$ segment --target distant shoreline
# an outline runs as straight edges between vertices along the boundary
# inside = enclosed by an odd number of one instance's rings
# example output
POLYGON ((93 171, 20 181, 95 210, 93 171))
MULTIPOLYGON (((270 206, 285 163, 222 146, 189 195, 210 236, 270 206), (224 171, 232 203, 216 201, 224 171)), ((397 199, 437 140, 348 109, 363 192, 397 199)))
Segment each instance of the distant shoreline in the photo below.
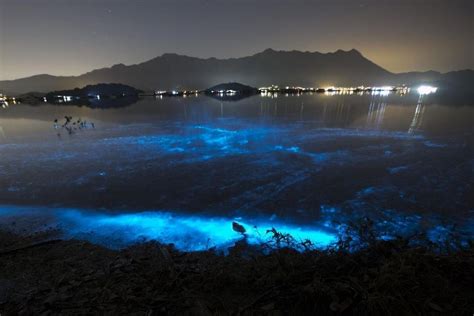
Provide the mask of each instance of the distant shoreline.
POLYGON ((158 90, 151 92, 144 92, 129 86, 118 84, 102 84, 87 86, 81 89, 77 88, 72 90, 54 91, 46 93, 29 93, 17 98, 13 98, 5 96, 0 99, 3 103, 10 101, 20 102, 30 104, 37 104, 42 102, 46 102, 56 104, 69 104, 98 102, 103 99, 116 99, 146 97, 183 97, 205 95, 219 99, 226 100, 236 100, 259 94, 262 96, 286 95, 319 94, 326 94, 330 95, 341 94, 383 94, 394 93, 405 94, 409 92, 410 88, 406 86, 393 86, 371 87, 360 86, 356 87, 325 87, 315 88, 311 87, 289 86, 281 87, 274 85, 266 87, 255 88, 238 83, 228 83, 219 85, 203 90, 158 90))

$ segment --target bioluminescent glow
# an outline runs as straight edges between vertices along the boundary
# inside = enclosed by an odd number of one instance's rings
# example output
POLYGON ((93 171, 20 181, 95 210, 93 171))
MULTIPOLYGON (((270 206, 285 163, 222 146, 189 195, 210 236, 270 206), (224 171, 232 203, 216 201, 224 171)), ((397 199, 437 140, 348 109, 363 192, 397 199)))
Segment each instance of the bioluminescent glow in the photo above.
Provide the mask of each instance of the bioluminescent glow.
POLYGON ((427 85, 422 85, 417 88, 418 93, 421 95, 429 94, 434 93, 436 92, 438 88, 436 87, 431 86, 427 85))
MULTIPOLYGON (((307 130, 303 136, 295 137, 288 128, 263 127, 247 129, 228 129, 220 128, 208 125, 183 126, 182 134, 169 134, 107 138, 100 141, 102 147, 119 148, 125 152, 131 152, 132 147, 135 153, 140 152, 141 157, 155 156, 172 156, 181 155, 173 159, 169 163, 194 163, 200 161, 205 161, 232 156, 256 154, 263 155, 275 152, 286 152, 315 158, 318 163, 328 157, 328 153, 303 149, 299 145, 303 142, 316 141, 327 138, 352 137, 371 137, 404 138, 408 136, 402 133, 361 130, 327 129, 307 130)), ((343 154, 342 150, 335 153, 335 155, 343 154)), ((418 136, 409 136, 414 139, 418 136)))
MULTIPOLYGON (((28 225, 28 231, 39 231, 51 227, 60 228, 63 238, 73 238, 86 240, 112 248, 119 248, 140 242, 153 240, 165 244, 174 244, 177 249, 184 251, 198 251, 214 248, 225 251, 238 241, 244 239, 251 245, 267 244, 270 248, 277 246, 276 240, 272 238, 272 228, 282 234, 289 234, 292 238, 292 244, 282 242, 279 246, 289 246, 299 250, 305 249, 302 243, 310 241, 314 248, 321 249, 334 246, 340 238, 351 238, 354 250, 364 244, 352 223, 357 223, 361 214, 344 214, 340 208, 327 205, 321 205, 321 217, 310 224, 301 225, 280 220, 274 215, 267 218, 259 217, 235 217, 209 216, 163 211, 127 212, 112 213, 98 210, 63 208, 39 207, 0 206, 0 225, 13 221, 17 222, 17 229, 23 229, 22 225, 28 225), (245 236, 233 229, 232 222, 237 222, 245 228, 245 236)), ((373 232, 378 239, 389 240, 401 236, 407 237, 423 231, 431 242, 442 245, 451 240, 455 235, 464 243, 471 239, 474 228, 474 220, 468 220, 462 226, 447 222, 440 217, 415 214, 404 214, 387 210, 381 212, 378 217, 374 217, 373 232)), ((359 193, 361 198, 380 193, 383 188, 367 187, 359 193)))
POLYGON ((245 237, 249 244, 260 244, 272 241, 271 236, 267 231, 274 228, 282 234, 289 234, 293 237, 295 242, 294 247, 298 249, 298 243, 308 240, 317 248, 325 248, 337 242, 337 237, 334 233, 320 225, 294 225, 276 220, 272 218, 266 220, 259 218, 229 218, 184 214, 162 211, 149 211, 145 212, 112 214, 92 210, 59 208, 2 206, 0 210, 0 216, 18 216, 35 218, 48 217, 48 221, 53 221, 56 226, 61 228, 65 238, 78 238, 111 247, 121 247, 142 241, 153 240, 166 244, 174 244, 176 248, 185 251, 196 251, 205 250, 213 247, 224 250, 245 237), (233 230, 232 224, 235 220, 246 229, 245 236, 233 230))
MULTIPOLYGON (((370 97, 371 105, 360 109, 358 128, 341 128, 310 121, 273 122, 246 120, 239 118, 196 121, 116 125, 72 138, 58 140, 55 135, 50 140, 0 144, 0 177, 5 185, 0 187, 0 198, 13 204, 43 205, 41 212, 52 216, 67 237, 75 237, 117 247, 142 240, 155 239, 165 243, 175 243, 180 249, 193 250, 214 247, 224 248, 243 237, 232 230, 232 221, 236 220, 247 229, 247 241, 254 243, 271 236, 265 230, 273 228, 299 239, 308 239, 317 244, 325 245, 342 235, 349 222, 354 222, 366 216, 372 218, 378 233, 386 239, 401 232, 427 231, 421 222, 430 220, 434 213, 456 214, 457 208, 463 217, 469 211, 468 194, 470 165, 463 150, 453 140, 423 133, 423 110, 407 111, 408 115, 415 116, 413 133, 385 128, 392 116, 390 107, 381 97, 370 97), (445 166, 448 177, 438 177, 438 166, 445 166), (462 197, 455 203, 450 199, 458 194, 462 197), (424 217, 404 217, 398 214, 410 214, 424 217), (318 208, 323 203, 328 206, 328 211, 318 208), (381 216, 386 211, 393 211, 393 215, 381 216), (52 205, 67 207, 59 209, 52 205)), ((428 225, 433 227, 446 225, 439 221, 428 225)))
MULTIPOLYGON (((116 215, 84 212, 70 210, 62 212, 59 216, 65 226, 70 237, 89 235, 92 240, 98 242, 114 239, 120 243, 127 244, 145 240, 156 240, 162 243, 174 244, 179 250, 194 251, 204 250, 213 247, 220 249, 225 249, 244 237, 232 229, 232 223, 235 219, 229 218, 178 214, 169 212, 154 212, 132 213, 116 215)), ((275 221, 266 221, 255 219, 239 219, 238 223, 245 227, 247 243, 258 244, 271 241, 271 235, 267 234, 267 230, 274 228, 281 233, 289 234, 294 237, 296 242, 310 240, 316 247, 323 248, 332 244, 338 240, 334 234, 317 227, 291 225, 275 221)))

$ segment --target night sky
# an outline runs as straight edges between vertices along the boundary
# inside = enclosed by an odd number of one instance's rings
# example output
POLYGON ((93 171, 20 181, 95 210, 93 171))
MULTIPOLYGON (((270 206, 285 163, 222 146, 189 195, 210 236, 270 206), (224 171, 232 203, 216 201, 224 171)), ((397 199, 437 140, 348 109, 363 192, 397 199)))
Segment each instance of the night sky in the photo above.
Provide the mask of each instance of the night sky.
POLYGON ((431 1, 358 1, 354 0, 336 1, 282 0, 264 1, 228 0, 215 1, 87 0, 0 0, 0 79, 12 79, 43 73, 58 75, 76 75, 95 69, 119 63, 130 64, 142 62, 167 52, 171 52, 193 56, 226 58, 250 55, 270 47, 279 50, 295 50, 328 52, 338 50, 356 48, 372 61, 393 72, 436 70, 444 72, 474 67, 474 1, 469 0, 431 1))

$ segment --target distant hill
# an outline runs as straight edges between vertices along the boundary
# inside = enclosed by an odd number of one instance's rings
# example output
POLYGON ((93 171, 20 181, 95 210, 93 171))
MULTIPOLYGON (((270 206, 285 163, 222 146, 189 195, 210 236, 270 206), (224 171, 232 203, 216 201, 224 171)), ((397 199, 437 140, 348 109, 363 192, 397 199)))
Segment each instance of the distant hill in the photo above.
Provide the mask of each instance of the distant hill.
POLYGON ((65 105, 77 105, 100 108, 119 107, 127 106, 135 103, 138 99, 139 95, 142 91, 126 85, 113 83, 111 84, 101 83, 103 84, 92 85, 88 85, 82 88, 78 88, 66 90, 53 91, 45 94, 35 93, 28 93, 20 96, 19 101, 30 104, 38 104, 46 98, 49 103, 65 105))
POLYGON ((219 99, 221 101, 236 101, 256 94, 260 91, 257 88, 235 82, 225 83, 219 84, 209 88, 204 91, 206 95, 219 99))
POLYGON ((80 98, 96 97, 98 95, 104 97, 113 97, 136 96, 142 91, 127 85, 114 83, 108 84, 102 83, 100 84, 92 85, 88 85, 82 88, 77 88, 69 90, 62 90, 49 92, 44 96, 48 99, 59 95, 64 96, 68 96, 80 98))
POLYGON ((242 82, 255 87, 266 86, 274 84, 283 86, 287 85, 291 86, 295 85, 312 87, 332 85, 374 85, 426 83, 447 80, 472 80, 472 70, 466 70, 467 75, 454 73, 442 74, 434 72, 394 74, 386 70, 367 59, 361 53, 354 49, 347 51, 340 50, 330 53, 291 51, 277 51, 269 49, 248 57, 224 59, 209 58, 205 59, 173 54, 165 54, 142 63, 133 65, 118 64, 108 68, 97 69, 79 76, 62 76, 40 75, 14 80, 0 81, 0 91, 15 95, 32 91, 45 92, 69 89, 105 82, 126 84, 145 91, 183 89, 197 89, 201 90, 221 82, 242 82))

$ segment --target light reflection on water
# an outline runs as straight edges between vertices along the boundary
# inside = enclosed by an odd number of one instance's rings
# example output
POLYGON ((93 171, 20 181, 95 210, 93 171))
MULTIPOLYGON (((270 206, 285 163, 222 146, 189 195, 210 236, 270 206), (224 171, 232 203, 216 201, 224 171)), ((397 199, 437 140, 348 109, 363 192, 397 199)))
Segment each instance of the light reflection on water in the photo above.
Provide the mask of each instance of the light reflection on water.
MULTIPOLYGON (((473 151, 473 107, 449 107, 430 103, 426 96, 315 96, 255 98, 226 103, 207 98, 142 100, 129 107, 108 110, 54 106, 13 106, 0 113, 0 205, 36 205, 45 213, 52 212, 72 237, 83 236, 99 243, 132 243, 141 237, 175 243, 182 249, 192 250, 225 245, 241 237, 231 229, 231 221, 237 218, 252 231, 253 224, 264 231, 272 226, 325 245, 340 235, 348 222, 367 217, 374 218, 380 237, 393 238, 398 231, 408 236, 419 230, 426 230, 433 240, 448 235, 453 224, 458 223, 464 234, 472 234, 472 213, 474 209, 472 179, 474 164, 473 151), (79 131, 72 135, 60 134, 52 128, 52 119, 69 115, 96 122, 96 128, 79 131), (142 212, 142 210, 176 210, 171 212, 142 212)), ((249 241, 256 242, 256 234, 249 233, 249 241)))

